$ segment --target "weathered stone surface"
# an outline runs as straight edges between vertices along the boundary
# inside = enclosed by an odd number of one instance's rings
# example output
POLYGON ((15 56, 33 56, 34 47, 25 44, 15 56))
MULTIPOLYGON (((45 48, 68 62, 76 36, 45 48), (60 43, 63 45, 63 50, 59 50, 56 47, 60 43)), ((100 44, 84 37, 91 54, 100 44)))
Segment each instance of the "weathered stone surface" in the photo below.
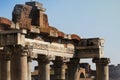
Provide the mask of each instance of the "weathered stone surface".
POLYGON ((19 27, 22 28, 29 30, 31 31, 29 32, 44 34, 48 34, 48 36, 54 37, 58 37, 68 39, 77 40, 75 41, 80 41, 80 37, 78 35, 74 34, 70 35, 66 34, 67 35, 65 38, 65 34, 54 27, 50 26, 49 26, 47 14, 45 14, 43 9, 45 9, 41 6, 43 5, 36 2, 32 1, 34 2, 27 2, 26 5, 16 5, 13 11, 13 19, 12 19, 14 23, 19 23, 19 27))
POLYGON ((0 46, 14 45, 20 45, 18 44, 25 45, 24 42, 25 44, 25 36, 22 32, 21 30, 10 30, 6 31, 1 31, 0 34, 0 46))
POLYGON ((12 21, 15 23, 19 23, 20 28, 29 29, 31 28, 31 20, 30 16, 32 8, 31 6, 19 4, 15 6, 12 14, 12 21))
POLYGON ((50 28, 48 27, 49 28, 45 27, 40 27, 40 32, 43 34, 48 34, 49 36, 50 32, 50 28))
POLYGON ((43 25, 46 29, 47 28, 49 27, 48 18, 47 14, 44 13, 43 16, 43 25))
POLYGON ((76 47, 76 52, 75 56, 81 58, 100 58, 104 57, 104 52, 103 51, 104 45, 103 47, 104 41, 104 40, 100 38, 91 38, 89 39, 81 39, 76 47))

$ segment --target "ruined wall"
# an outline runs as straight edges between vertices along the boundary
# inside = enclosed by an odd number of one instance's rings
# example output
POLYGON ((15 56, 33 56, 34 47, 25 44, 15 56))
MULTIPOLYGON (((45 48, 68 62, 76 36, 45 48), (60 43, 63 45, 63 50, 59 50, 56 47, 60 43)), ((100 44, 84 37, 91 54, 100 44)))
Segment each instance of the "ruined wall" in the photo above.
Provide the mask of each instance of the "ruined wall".
POLYGON ((19 23, 19 26, 22 28, 28 29, 29 28, 30 30, 31 24, 31 20, 30 15, 32 8, 31 6, 18 4, 19 5, 16 5, 13 11, 12 16, 12 21, 15 23, 19 23))

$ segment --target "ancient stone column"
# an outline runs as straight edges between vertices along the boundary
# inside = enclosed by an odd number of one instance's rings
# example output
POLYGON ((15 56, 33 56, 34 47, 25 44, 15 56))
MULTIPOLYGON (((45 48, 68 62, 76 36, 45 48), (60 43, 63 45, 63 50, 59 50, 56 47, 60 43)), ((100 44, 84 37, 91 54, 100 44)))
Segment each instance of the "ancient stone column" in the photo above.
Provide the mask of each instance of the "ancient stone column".
POLYGON ((28 57, 28 61, 27 59, 28 63, 27 61, 28 73, 28 80, 31 80, 31 64, 32 60, 31 57, 28 57))
POLYGON ((11 80, 10 67, 10 55, 5 53, 2 53, 1 56, 1 63, 0 61, 1 65, 1 80, 11 80))
POLYGON ((11 77, 12 79, 10 80, 28 80, 27 75, 28 77, 27 72, 27 53, 24 49, 24 47, 20 46, 16 45, 18 46, 14 46, 11 60, 11 74, 12 72, 11 77))
POLYGON ((96 80, 109 80, 109 69, 108 64, 110 63, 110 59, 108 58, 95 58, 94 57, 93 62, 96 63, 96 80))
POLYGON ((63 63, 63 58, 59 57, 56 57, 55 61, 53 61, 54 65, 54 80, 65 80, 65 73, 66 67, 64 61, 63 63))
POLYGON ((70 62, 67 63, 67 68, 68 66, 67 73, 67 80, 79 80, 80 77, 79 72, 79 60, 81 59, 77 58, 72 58, 71 57, 70 62))
POLYGON ((38 55, 38 64, 39 76, 38 74, 39 80, 50 80, 50 69, 49 58, 47 56, 43 55, 38 55))

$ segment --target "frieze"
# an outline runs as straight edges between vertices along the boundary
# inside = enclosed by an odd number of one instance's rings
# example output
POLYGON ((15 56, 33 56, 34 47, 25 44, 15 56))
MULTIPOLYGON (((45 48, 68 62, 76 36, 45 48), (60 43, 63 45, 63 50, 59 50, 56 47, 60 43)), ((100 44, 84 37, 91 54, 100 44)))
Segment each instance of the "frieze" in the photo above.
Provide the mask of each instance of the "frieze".
POLYGON ((35 49, 44 50, 55 52, 69 53, 74 53, 74 46, 73 48, 67 47, 68 48, 64 47, 64 44, 52 43, 51 44, 48 42, 41 41, 37 40, 27 39, 25 39, 26 45, 30 47, 29 48, 35 49))

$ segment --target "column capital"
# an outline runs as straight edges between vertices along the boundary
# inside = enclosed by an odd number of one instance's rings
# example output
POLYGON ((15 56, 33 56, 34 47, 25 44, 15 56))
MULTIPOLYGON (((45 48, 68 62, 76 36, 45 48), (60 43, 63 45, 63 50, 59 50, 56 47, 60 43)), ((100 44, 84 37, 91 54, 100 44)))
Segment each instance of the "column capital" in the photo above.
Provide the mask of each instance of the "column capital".
POLYGON ((11 48, 6 46, 3 48, 4 49, 0 51, 1 53, 0 54, 2 59, 5 60, 10 60, 11 58, 11 53, 12 53, 10 49, 11 48))
POLYGON ((41 64, 45 63, 45 64, 50 62, 49 57, 50 56, 42 55, 38 54, 38 59, 37 57, 38 62, 42 63, 41 64))
POLYGON ((58 68, 65 67, 64 58, 60 57, 55 57, 57 58, 53 61, 54 65, 54 68, 58 68))
POLYGON ((20 56, 27 56, 28 52, 28 49, 27 48, 20 45, 15 45, 13 46, 12 47, 12 53, 20 56))
POLYGON ((110 62, 110 58, 95 58, 91 61, 94 63, 99 64, 109 64, 110 62))
POLYGON ((79 63, 80 59, 78 58, 72 58, 71 57, 70 62, 67 63, 67 80, 79 80, 79 78, 80 78, 78 74, 79 74, 79 63))
POLYGON ((72 65, 77 64, 78 64, 80 60, 79 58, 70 58, 70 62, 66 63, 69 64, 74 64, 72 65))

